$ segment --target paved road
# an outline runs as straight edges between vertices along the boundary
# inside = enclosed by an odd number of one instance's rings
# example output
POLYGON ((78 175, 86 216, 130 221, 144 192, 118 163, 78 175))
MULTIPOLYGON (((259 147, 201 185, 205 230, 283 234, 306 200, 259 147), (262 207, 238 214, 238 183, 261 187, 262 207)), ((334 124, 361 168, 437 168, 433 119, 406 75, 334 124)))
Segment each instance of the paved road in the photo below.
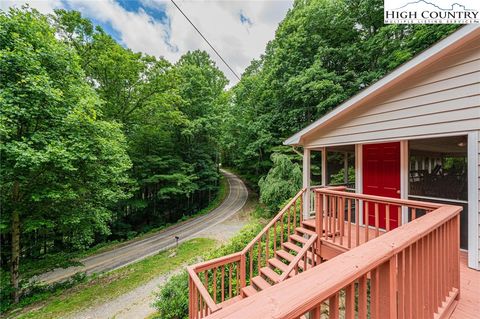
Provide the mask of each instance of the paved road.
POLYGON ((225 200, 215 209, 209 213, 172 226, 163 230, 156 234, 147 238, 122 245, 118 248, 88 257, 80 261, 85 266, 81 267, 71 267, 64 269, 56 269, 50 272, 40 275, 37 280, 43 283, 49 284, 67 279, 79 271, 89 274, 113 270, 137 261, 172 247, 175 245, 175 236, 179 236, 181 242, 194 237, 203 231, 224 221, 243 208, 248 198, 248 192, 243 182, 235 175, 226 171, 222 170, 222 173, 226 176, 229 186, 229 193, 225 200))

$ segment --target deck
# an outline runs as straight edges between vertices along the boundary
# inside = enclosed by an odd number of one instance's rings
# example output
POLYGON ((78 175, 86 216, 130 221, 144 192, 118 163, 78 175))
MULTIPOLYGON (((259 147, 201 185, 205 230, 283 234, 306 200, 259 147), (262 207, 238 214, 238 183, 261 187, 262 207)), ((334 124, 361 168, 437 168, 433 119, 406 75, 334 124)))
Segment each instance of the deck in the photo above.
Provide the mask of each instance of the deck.
POLYGON ((207 318, 214 319, 273 318, 350 318, 388 318, 392 319, 407 318, 479 318, 480 304, 480 272, 467 267, 467 253, 460 251, 459 231, 461 207, 353 193, 331 188, 315 190, 315 218, 303 220, 301 211, 304 188, 284 207, 242 251, 189 267, 189 317, 196 319, 207 318), (365 225, 355 223, 360 217, 356 207, 370 207, 375 216, 365 225), (409 215, 399 228, 389 229, 390 220, 400 220, 402 210, 408 210, 409 215), (381 222, 380 213, 385 208, 385 223, 381 222), (387 225, 385 229, 380 228, 382 224, 387 225))
MULTIPOLYGON (((468 259, 467 252, 461 250, 460 257, 460 298, 450 318, 453 319, 476 319, 480 317, 480 271, 475 270, 468 267, 468 259)), ((337 246, 339 250, 344 250, 348 249, 348 237, 337 234, 337 236, 326 239, 322 239, 322 242, 327 242, 337 246)), ((359 226, 358 228, 354 226, 355 227, 351 227, 351 238, 356 238, 358 231, 359 242, 363 244, 366 240, 365 226, 359 226)), ((304 225, 315 229, 315 219, 304 220, 304 225)), ((370 228, 368 233, 370 238, 376 237, 376 228, 370 228)), ((353 240, 350 248, 357 247, 356 240, 353 240)), ((384 233, 384 231, 380 230, 380 235, 384 233)), ((347 223, 345 221, 345 227, 347 227, 347 223)))
POLYGON ((477 319, 480 315, 480 271, 478 271, 467 267, 467 253, 462 251, 460 255, 460 298, 456 307, 450 319, 477 319))

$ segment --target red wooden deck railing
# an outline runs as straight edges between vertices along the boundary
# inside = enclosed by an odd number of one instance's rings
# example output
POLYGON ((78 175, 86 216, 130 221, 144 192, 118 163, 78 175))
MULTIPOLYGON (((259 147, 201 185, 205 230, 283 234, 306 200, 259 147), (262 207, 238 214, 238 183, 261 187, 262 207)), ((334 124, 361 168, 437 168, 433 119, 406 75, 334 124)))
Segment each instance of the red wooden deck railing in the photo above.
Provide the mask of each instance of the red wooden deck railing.
POLYGON ((448 318, 458 297, 459 289, 459 214, 461 207, 387 198, 322 189, 317 191, 317 234, 320 234, 320 254, 324 245, 334 244, 340 247, 352 247, 346 252, 294 277, 220 310, 208 317, 212 319, 223 318, 299 318, 309 313, 311 319, 330 318, 448 318), (349 214, 349 201, 358 205, 384 205, 409 207, 409 222, 392 230, 378 228, 377 216, 373 226, 356 229, 357 225, 352 224, 352 217, 359 220, 355 213, 349 214), (419 218, 415 215, 419 209, 430 212, 419 218), (362 238, 357 241, 356 234, 364 234, 362 238))
POLYGON ((347 192, 332 188, 315 189, 315 209, 316 227, 319 238, 319 246, 321 240, 327 241, 339 245, 348 249, 358 246, 391 230, 391 225, 394 220, 401 224, 402 218, 402 207, 408 212, 408 218, 405 222, 415 220, 419 214, 426 214, 442 206, 441 204, 408 200, 353 193, 347 192), (384 227, 380 227, 380 206, 385 212, 385 216, 384 227), (374 223, 370 225, 370 219, 362 212, 370 212, 373 207, 374 223), (363 224, 359 221, 363 219, 363 224))
MULTIPOLYGON (((261 268, 266 266, 268 259, 273 256, 290 235, 294 233, 296 227, 301 225, 303 218, 302 210, 304 189, 302 189, 263 229, 241 252, 188 267, 190 291, 189 310, 190 318, 202 318, 239 299, 242 288, 251 283, 251 279, 258 275, 261 268)), ((316 248, 316 235, 314 240, 310 239, 304 248, 305 251, 298 254, 296 263, 289 269, 289 273, 293 272, 298 273, 298 263, 304 258, 306 267, 308 267, 306 260, 307 251, 314 252, 316 248)), ((286 276, 280 279, 285 280, 286 276)))

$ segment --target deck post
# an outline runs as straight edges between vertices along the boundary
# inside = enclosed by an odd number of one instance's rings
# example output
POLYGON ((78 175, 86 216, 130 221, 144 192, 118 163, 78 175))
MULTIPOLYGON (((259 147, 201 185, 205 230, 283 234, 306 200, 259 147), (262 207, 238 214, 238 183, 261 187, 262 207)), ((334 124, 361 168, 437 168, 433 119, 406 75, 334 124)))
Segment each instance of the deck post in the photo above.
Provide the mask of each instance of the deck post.
POLYGON ((311 169, 310 165, 311 159, 311 153, 310 149, 305 148, 303 154, 303 168, 302 172, 303 176, 303 186, 306 190, 303 196, 303 216, 304 220, 309 218, 310 216, 311 209, 310 204, 310 196, 311 192, 310 191, 311 169))
POLYGON ((246 287, 246 258, 245 254, 242 253, 240 259, 240 291, 242 294, 242 288, 246 287))

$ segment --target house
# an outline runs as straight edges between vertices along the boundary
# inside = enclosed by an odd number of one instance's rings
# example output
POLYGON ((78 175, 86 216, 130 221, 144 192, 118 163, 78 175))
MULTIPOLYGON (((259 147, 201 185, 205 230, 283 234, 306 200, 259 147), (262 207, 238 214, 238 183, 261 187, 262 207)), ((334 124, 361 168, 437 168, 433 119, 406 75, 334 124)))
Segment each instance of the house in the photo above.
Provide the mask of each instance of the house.
POLYGON ((480 217, 480 25, 468 25, 429 48, 285 141, 286 146, 303 147, 303 188, 243 251, 190 267, 190 318, 197 318, 434 318, 477 318, 480 302, 480 217), (322 169, 320 177, 311 174, 313 164, 322 169))

